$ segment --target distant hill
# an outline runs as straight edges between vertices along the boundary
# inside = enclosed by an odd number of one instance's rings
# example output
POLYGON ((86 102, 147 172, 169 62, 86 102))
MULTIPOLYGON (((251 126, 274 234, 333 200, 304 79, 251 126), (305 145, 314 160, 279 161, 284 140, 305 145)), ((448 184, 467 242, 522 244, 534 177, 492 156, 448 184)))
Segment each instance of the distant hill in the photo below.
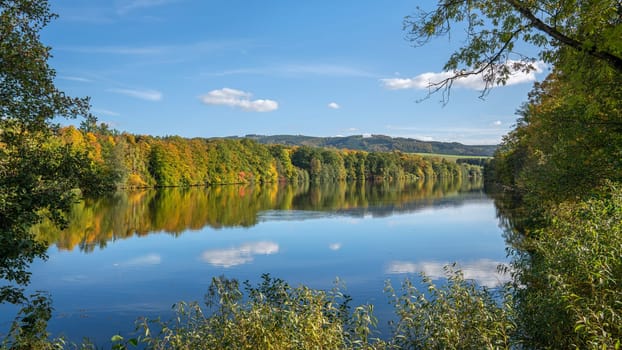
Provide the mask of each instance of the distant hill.
POLYGON ((317 137, 298 135, 274 135, 270 136, 250 134, 244 137, 265 144, 279 144, 291 146, 299 146, 330 147, 341 149, 346 149, 383 152, 396 150, 411 153, 433 153, 464 156, 492 156, 497 146, 495 145, 466 145, 455 142, 448 142, 422 141, 409 138, 393 137, 382 135, 373 135, 369 136, 357 135, 342 137, 317 137))

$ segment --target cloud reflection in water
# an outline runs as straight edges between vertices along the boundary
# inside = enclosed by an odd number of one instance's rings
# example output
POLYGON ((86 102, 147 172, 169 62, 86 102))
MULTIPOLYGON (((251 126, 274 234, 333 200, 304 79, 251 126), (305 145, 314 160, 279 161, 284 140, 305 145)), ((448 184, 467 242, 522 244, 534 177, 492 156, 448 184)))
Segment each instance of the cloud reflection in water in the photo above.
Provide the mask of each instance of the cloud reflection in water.
MULTIPOLYGON (((503 274, 498 272, 498 265, 506 265, 501 262, 488 259, 482 259, 470 262, 458 264, 457 268, 463 272, 465 279, 469 279, 474 280, 481 285, 488 287, 496 287, 509 280, 508 274, 503 274)), ((433 279, 447 278, 443 267, 450 264, 446 262, 434 262, 432 261, 415 263, 407 261, 392 261, 387 268, 387 274, 406 274, 423 273, 433 279)))
POLYGON ((340 250, 342 246, 342 244, 338 242, 334 243, 329 244, 329 249, 335 251, 340 250))
POLYGON ((148 255, 139 256, 123 262, 119 263, 114 263, 113 266, 146 266, 157 265, 161 263, 162 259, 159 254, 146 254, 148 255))
POLYGON ((217 249, 204 251, 201 255, 201 260, 212 265, 227 268, 248 263, 253 261, 255 255, 269 255, 278 253, 279 249, 279 245, 276 243, 268 241, 261 241, 257 242, 253 242, 245 243, 237 247, 225 249, 217 249))

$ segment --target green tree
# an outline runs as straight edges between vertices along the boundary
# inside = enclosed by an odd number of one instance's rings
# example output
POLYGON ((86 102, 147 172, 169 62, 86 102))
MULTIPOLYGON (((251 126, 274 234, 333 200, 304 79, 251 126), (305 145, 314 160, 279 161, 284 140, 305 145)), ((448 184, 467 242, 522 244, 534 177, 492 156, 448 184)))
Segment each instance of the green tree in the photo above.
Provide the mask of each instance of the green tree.
POLYGON ((422 275, 426 291, 419 291, 409 279, 405 279, 397 292, 388 281, 384 291, 388 294, 397 317, 392 323, 393 329, 392 345, 397 349, 514 349, 513 336, 516 329, 511 295, 502 291, 496 292, 479 287, 474 281, 466 280, 462 272, 453 266, 445 266, 446 285, 436 286, 429 277, 422 275))
POLYGON ((587 81, 579 82, 562 72, 555 71, 545 82, 538 84, 532 93, 529 101, 519 111, 521 116, 516 130, 506 137, 493 162, 494 180, 507 185, 530 206, 535 206, 549 202, 553 204, 572 198, 588 196, 607 180, 622 181, 622 102, 622 79, 618 76, 605 74, 600 77, 596 86, 587 81))
POLYGON ((550 224, 536 232, 539 239, 526 241, 527 249, 518 252, 514 264, 517 282, 521 287, 516 290, 517 322, 522 331, 520 340, 527 348, 592 349, 619 349, 622 341, 622 290, 620 283, 622 276, 622 198, 619 185, 610 184, 602 189, 603 196, 580 202, 567 201, 555 206, 551 211, 553 219, 550 224))
POLYGON ((466 43, 453 53, 444 67, 454 75, 432 86, 431 93, 442 90, 444 99, 456 79, 481 73, 486 84, 483 95, 496 85, 505 83, 513 71, 530 72, 536 59, 552 64, 552 71, 545 81, 537 84, 520 110, 517 126, 504 140, 486 174, 500 184, 506 195, 497 200, 498 208, 509 224, 508 240, 514 253, 514 300, 517 313, 517 342, 528 348, 620 348, 621 288, 619 226, 619 185, 610 185, 622 181, 622 4, 617 0, 559 1, 507 0, 453 1, 439 1, 435 10, 407 18, 405 23, 414 44, 424 44, 433 37, 447 35, 458 22, 466 28, 466 43), (524 56, 515 52, 521 42, 535 46, 537 55, 524 56))
POLYGON ((434 10, 428 11, 418 7, 416 15, 406 17, 404 24, 409 40, 417 47, 429 42, 432 38, 449 35, 455 26, 463 26, 467 29, 464 44, 451 55, 445 64, 444 69, 453 72, 453 76, 431 85, 431 92, 443 91, 445 100, 453 83, 458 79, 472 75, 482 75, 485 82, 484 95, 495 85, 506 83, 512 73, 516 71, 530 72, 536 69, 534 62, 539 59, 548 63, 558 63, 561 48, 568 49, 585 57, 583 65, 595 60, 602 62, 620 74, 622 69, 622 4, 617 0, 591 0, 578 2, 569 0, 546 0, 542 1, 526 0, 439 0, 434 10), (538 55, 528 55, 516 51, 517 46, 525 43, 537 47, 538 55))
POLYGON ((276 161, 277 170, 280 176, 283 180, 296 181, 296 171, 291 161, 290 155, 288 149, 281 145, 269 145, 268 147, 272 156, 276 161))
POLYGON ((44 243, 36 241, 30 231, 31 226, 47 216, 58 224, 64 224, 63 214, 75 200, 77 194, 73 190, 78 182, 85 191, 99 189, 98 177, 94 177, 86 153, 74 151, 55 137, 56 126, 51 122, 54 117, 74 118, 88 115, 89 106, 88 99, 68 97, 54 86, 55 71, 46 63, 50 57, 50 48, 40 42, 39 33, 54 17, 46 0, 0 0, 0 278, 3 284, 0 288, 0 302, 20 303, 25 302, 22 287, 29 282, 28 266, 36 258, 45 258, 46 247, 44 243))

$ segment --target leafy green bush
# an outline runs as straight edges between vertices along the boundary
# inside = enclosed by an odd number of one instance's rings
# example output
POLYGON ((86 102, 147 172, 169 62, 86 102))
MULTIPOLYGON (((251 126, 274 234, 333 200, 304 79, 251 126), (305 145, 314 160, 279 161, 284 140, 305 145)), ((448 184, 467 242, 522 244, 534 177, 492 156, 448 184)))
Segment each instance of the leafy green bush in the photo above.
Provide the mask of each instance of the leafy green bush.
POLYGON ((425 293, 417 290, 409 280, 405 280, 399 294, 388 284, 386 290, 395 308, 397 320, 394 324, 392 337, 386 340, 374 338, 376 323, 371 305, 358 306, 352 310, 349 305, 350 298, 339 291, 339 283, 330 291, 314 290, 304 286, 293 288, 282 280, 263 275, 263 280, 256 288, 245 282, 245 294, 240 290, 238 282, 224 277, 214 278, 206 296, 206 305, 211 312, 207 313, 196 303, 180 303, 175 305, 176 317, 169 321, 143 320, 138 323, 140 337, 125 340, 119 336, 112 337, 116 350, 141 345, 151 349, 509 349, 515 328, 511 295, 505 292, 500 300, 498 293, 478 287, 474 282, 465 280, 461 272, 447 266, 448 283, 440 287, 435 286, 430 279, 423 277, 428 289, 425 293))
POLYGON ((386 289, 399 319, 393 324, 394 334, 391 342, 392 348, 403 349, 511 349, 512 337, 516 327, 513 318, 512 298, 510 293, 497 293, 478 286, 472 281, 465 280, 461 271, 454 270, 453 266, 445 266, 448 283, 440 287, 432 283, 431 279, 424 276, 424 282, 427 287, 427 291, 419 291, 408 278, 403 282, 399 293, 388 283, 386 289))
POLYGON ((139 323, 142 336, 125 341, 119 336, 112 337, 117 349, 124 349, 128 346, 140 344, 152 349, 365 349, 372 348, 372 343, 382 347, 382 342, 369 337, 376 322, 371 313, 371 306, 362 306, 355 308, 351 313, 348 304, 351 299, 340 292, 337 284, 332 291, 314 290, 304 286, 292 287, 280 279, 273 279, 267 274, 263 276, 263 282, 254 287, 247 283, 245 287, 248 296, 245 300, 236 280, 227 279, 223 277, 214 278, 206 296, 206 305, 212 313, 205 313, 198 303, 179 303, 175 305, 176 317, 168 322, 157 320, 144 320, 139 323))
POLYGON ((604 196, 577 203, 568 202, 558 205, 551 213, 551 225, 536 232, 538 238, 531 241, 530 253, 517 260, 517 282, 525 287, 516 290, 520 324, 523 333, 523 344, 540 348, 619 349, 622 335, 622 194, 618 185, 611 185, 604 196))
MULTIPOLYGON (((195 302, 174 304, 175 317, 167 321, 142 319, 137 322, 138 337, 126 339, 119 335, 112 336, 113 349, 120 350, 131 348, 164 349, 472 349, 510 349, 516 332, 511 294, 490 291, 464 279, 463 274, 450 265, 446 269, 447 283, 438 287, 424 275, 424 282, 427 287, 424 292, 417 290, 409 279, 405 280, 397 293, 387 281, 386 291, 395 310, 396 321, 392 323, 393 331, 385 341, 376 338, 377 329, 372 304, 350 308, 351 298, 340 291, 341 285, 338 280, 330 291, 311 289, 305 286, 292 287, 283 280, 264 275, 260 284, 254 286, 246 281, 242 290, 237 280, 222 277, 214 278, 207 292, 204 307, 195 302)), ((12 330, 12 334, 0 345, 0 349, 96 349, 92 343, 73 344, 61 339, 47 340, 46 323, 51 314, 51 304, 48 298, 35 299, 40 301, 24 309, 12 330)))

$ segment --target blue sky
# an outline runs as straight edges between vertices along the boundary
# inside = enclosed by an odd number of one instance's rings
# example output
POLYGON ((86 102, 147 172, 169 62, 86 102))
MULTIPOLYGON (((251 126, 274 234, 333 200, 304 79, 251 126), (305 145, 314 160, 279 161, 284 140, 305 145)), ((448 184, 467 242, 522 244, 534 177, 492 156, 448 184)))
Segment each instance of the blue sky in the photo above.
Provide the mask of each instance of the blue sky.
POLYGON ((470 144, 497 144, 516 121, 515 111, 525 99, 535 79, 542 79, 546 72, 516 77, 511 85, 496 88, 483 100, 479 99, 478 81, 466 81, 453 89, 449 103, 443 107, 440 94, 418 103, 426 94, 425 83, 441 74, 445 59, 461 40, 442 38, 420 48, 413 48, 405 38, 402 23, 404 16, 414 13, 417 5, 430 6, 431 1, 316 0, 312 1, 274 0, 60 0, 51 2, 52 10, 59 15, 42 33, 42 41, 53 48, 51 64, 57 71, 57 86, 72 96, 90 96, 94 114, 117 129, 139 134, 211 137, 253 134, 299 134, 317 136, 376 134, 440 141, 454 141, 470 144))

